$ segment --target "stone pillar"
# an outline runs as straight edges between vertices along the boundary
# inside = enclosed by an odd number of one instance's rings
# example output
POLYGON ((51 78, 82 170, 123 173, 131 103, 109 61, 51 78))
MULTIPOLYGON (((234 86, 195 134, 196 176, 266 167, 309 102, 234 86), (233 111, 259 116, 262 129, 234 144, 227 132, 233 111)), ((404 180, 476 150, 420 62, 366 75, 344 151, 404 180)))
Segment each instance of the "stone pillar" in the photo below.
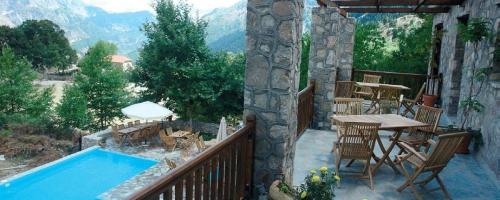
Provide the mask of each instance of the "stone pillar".
POLYGON ((297 98, 299 79, 299 72, 302 26, 303 0, 290 0, 286 1, 270 0, 265 1, 259 0, 249 0, 247 6, 246 53, 247 58, 244 101, 245 115, 256 114, 256 135, 254 184, 263 184, 267 189, 272 181, 284 177, 290 184, 292 179, 295 138, 297 130, 297 98))
POLYGON ((315 87, 314 106, 315 112, 313 122, 313 128, 322 129, 329 129, 331 123, 329 118, 333 113, 334 90, 336 80, 351 80, 353 56, 354 34, 354 19, 345 17, 341 15, 337 8, 316 7, 312 9, 311 45, 309 65, 309 80, 315 80, 316 84, 315 87))

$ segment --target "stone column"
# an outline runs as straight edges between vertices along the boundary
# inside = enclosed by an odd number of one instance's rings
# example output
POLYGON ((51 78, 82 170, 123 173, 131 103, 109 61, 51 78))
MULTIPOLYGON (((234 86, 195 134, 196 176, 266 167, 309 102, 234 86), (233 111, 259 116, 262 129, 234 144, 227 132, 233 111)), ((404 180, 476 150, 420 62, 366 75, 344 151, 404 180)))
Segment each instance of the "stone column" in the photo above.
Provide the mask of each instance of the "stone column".
POLYGON ((254 184, 263 184, 267 189, 272 181, 284 177, 290 184, 292 179, 295 138, 297 130, 297 98, 299 79, 298 69, 300 62, 303 6, 303 0, 290 0, 286 1, 270 0, 265 1, 259 0, 249 0, 247 6, 246 53, 247 58, 244 101, 245 115, 256 114, 256 135, 254 184))
POLYGON ((329 129, 331 123, 329 118, 333 113, 334 90, 336 80, 351 80, 353 56, 354 34, 354 19, 345 17, 341 15, 337 8, 316 7, 312 9, 311 45, 309 65, 309 80, 315 80, 316 84, 315 87, 314 106, 315 112, 313 122, 313 127, 319 129, 329 129))

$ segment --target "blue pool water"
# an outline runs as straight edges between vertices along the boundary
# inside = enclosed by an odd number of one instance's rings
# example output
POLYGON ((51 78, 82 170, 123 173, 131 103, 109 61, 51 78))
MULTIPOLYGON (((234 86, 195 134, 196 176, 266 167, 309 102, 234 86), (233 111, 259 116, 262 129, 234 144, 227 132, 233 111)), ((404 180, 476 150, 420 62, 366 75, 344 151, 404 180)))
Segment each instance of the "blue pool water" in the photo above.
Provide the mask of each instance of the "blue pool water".
POLYGON ((156 161, 131 156, 108 151, 98 148, 94 148, 55 162, 27 172, 10 180, 0 182, 0 200, 36 200, 94 200, 99 195, 131 178, 157 163, 156 161))

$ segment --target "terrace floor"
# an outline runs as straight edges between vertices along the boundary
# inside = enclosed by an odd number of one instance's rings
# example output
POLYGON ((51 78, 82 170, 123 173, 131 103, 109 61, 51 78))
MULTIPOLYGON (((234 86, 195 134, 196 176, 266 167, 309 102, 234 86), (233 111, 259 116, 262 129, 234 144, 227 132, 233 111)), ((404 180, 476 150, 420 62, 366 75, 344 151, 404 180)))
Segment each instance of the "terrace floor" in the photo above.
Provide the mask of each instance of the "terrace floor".
MULTIPOLYGON (((500 182, 496 177, 493 172, 479 161, 472 155, 458 155, 454 157, 440 175, 450 194, 453 199, 500 199, 500 182)), ((322 131, 307 129, 297 142, 294 163, 294 171, 293 184, 297 186, 301 184, 311 169, 317 169, 323 166, 331 168, 335 168, 335 155, 331 151, 333 142, 336 138, 336 133, 332 131, 322 131)), ((337 199, 351 199, 355 200, 366 199, 414 199, 414 195, 409 188, 400 193, 395 190, 406 180, 402 174, 396 174, 389 166, 383 165, 374 177, 374 191, 370 190, 367 180, 347 176, 342 178, 340 187, 335 192, 337 199)), ((429 190, 438 187, 438 183, 434 180, 423 189, 417 186, 424 199, 444 199, 444 195, 441 191, 425 192, 425 189, 429 190)), ((385 131, 380 131, 384 146, 388 146, 388 136, 392 133, 385 131)), ((354 170, 358 170, 362 169, 362 163, 358 161, 353 164, 350 168, 354 170)), ((346 160, 342 162, 341 169, 345 169, 346 160)), ((379 148, 375 147, 377 155, 381 155, 379 148)), ((392 152, 396 154, 398 149, 396 147, 392 152)), ((395 158, 392 154, 390 158, 395 158)), ((372 160, 372 165, 376 162, 372 160)))

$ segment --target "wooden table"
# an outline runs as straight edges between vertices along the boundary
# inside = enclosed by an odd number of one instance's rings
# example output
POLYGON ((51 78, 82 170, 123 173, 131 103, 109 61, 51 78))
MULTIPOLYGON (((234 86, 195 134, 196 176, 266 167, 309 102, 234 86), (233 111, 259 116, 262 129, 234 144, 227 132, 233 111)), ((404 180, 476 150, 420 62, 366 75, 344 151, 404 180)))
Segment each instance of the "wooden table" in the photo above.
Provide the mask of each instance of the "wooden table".
POLYGON ((171 134, 173 135, 169 135, 172 137, 177 138, 182 138, 187 137, 187 136, 192 134, 192 132, 186 131, 177 131, 171 134))
POLYGON ((372 102, 369 108, 364 112, 367 112, 377 105, 378 101, 380 86, 386 86, 396 88, 400 90, 410 90, 411 88, 401 85, 384 84, 378 83, 372 83, 360 82, 356 82, 355 85, 357 87, 369 87, 372 91, 373 95, 378 95, 371 98, 372 102))
POLYGON ((342 123, 351 122, 360 122, 377 123, 381 123, 379 130, 385 130, 394 131, 393 137, 394 139, 386 150, 383 145, 380 137, 377 133, 377 141, 383 154, 382 158, 379 158, 374 155, 374 158, 377 162, 375 166, 372 171, 373 175, 378 170, 381 165, 385 162, 395 170, 398 174, 399 172, 392 161, 389 157, 390 153, 393 149, 398 141, 404 129, 416 127, 424 127, 429 125, 424 123, 407 118, 394 114, 383 114, 381 115, 349 115, 339 116, 335 115, 331 118, 342 123))

